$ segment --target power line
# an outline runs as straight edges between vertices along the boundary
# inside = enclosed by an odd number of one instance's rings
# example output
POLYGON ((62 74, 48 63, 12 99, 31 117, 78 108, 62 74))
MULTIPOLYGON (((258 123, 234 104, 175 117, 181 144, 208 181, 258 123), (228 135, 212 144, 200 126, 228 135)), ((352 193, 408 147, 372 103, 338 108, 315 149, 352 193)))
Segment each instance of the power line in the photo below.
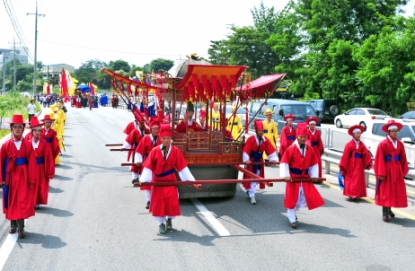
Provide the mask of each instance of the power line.
POLYGON ((84 49, 98 51, 96 50, 100 51, 113 52, 126 54, 141 55, 145 55, 149 56, 153 55, 154 56, 176 56, 179 54, 154 54, 135 52, 130 52, 114 50, 100 48, 90 47, 75 45, 67 44, 59 42, 47 40, 39 39, 40 41, 52 43, 70 47, 72 47, 84 49))
POLYGON ((33 59, 31 56, 30 51, 28 51, 28 47, 27 46, 22 38, 22 36, 18 28, 17 27, 16 19, 13 17, 15 17, 7 1, 8 0, 3 0, 4 5, 7 13, 10 19, 15 33, 23 44, 24 46, 23 48, 27 55, 32 61, 33 59))

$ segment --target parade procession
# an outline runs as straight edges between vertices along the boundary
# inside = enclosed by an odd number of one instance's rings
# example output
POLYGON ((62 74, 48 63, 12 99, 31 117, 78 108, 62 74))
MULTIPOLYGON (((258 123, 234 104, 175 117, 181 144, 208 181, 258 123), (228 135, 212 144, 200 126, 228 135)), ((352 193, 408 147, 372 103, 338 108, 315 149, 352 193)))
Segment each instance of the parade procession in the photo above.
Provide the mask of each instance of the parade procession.
MULTIPOLYGON (((343 195, 349 203, 370 202, 365 173, 373 168, 378 179, 373 196, 373 203, 379 206, 379 213, 371 223, 386 222, 401 223, 396 217, 403 214, 398 208, 408 207, 404 178, 408 171, 405 152, 395 134, 403 128, 399 122, 389 121, 382 128, 387 137, 377 151, 375 161, 360 138, 365 129, 362 125, 353 125, 347 130, 352 140, 344 145, 344 151, 338 165, 338 184, 332 181, 333 177, 323 173, 325 151, 320 120, 312 115, 303 122, 296 122, 296 116, 291 113, 283 114, 284 127, 278 129, 279 123, 273 120, 274 111, 267 106, 267 100, 283 81, 285 74, 266 75, 251 81, 245 66, 229 66, 213 65, 189 58, 181 65, 172 67, 169 71, 152 76, 147 82, 138 82, 105 68, 100 71, 111 80, 112 97, 120 101, 121 107, 100 105, 98 110, 80 110, 76 103, 68 112, 63 98, 58 96, 56 103, 45 106, 27 122, 21 114, 14 114, 10 121, 11 138, 4 140, 0 150, 3 191, 3 209, 8 226, 8 234, 22 240, 37 238, 37 233, 31 228, 47 215, 58 218, 71 217, 74 213, 61 210, 63 204, 80 204, 81 224, 86 221, 94 228, 106 233, 105 220, 96 217, 93 202, 101 198, 108 200, 99 212, 104 219, 108 215, 101 211, 112 209, 114 205, 141 215, 124 217, 122 209, 117 211, 120 220, 145 226, 149 235, 175 237, 186 232, 188 218, 199 215, 188 211, 190 201, 220 236, 230 236, 229 231, 220 228, 216 219, 208 216, 201 201, 225 211, 227 216, 239 216, 240 210, 250 218, 245 223, 252 224, 254 220, 260 224, 276 217, 275 209, 285 219, 273 221, 275 227, 285 232, 307 232, 316 223, 325 223, 319 217, 324 209, 331 209, 333 196, 340 202, 343 195), (254 101, 262 101, 253 118, 243 119, 236 112, 254 101), (68 198, 62 193, 71 183, 64 180, 73 180, 84 187, 68 198), (341 189, 343 194, 336 192, 328 202, 324 187, 341 189), (125 193, 132 196, 133 201, 122 202, 125 193), (79 171, 77 180, 70 177, 74 168, 79 171), (108 128, 116 123, 119 129, 109 133, 108 128), (105 113, 104 124, 94 121, 105 113), (240 207, 226 209, 234 201, 240 207), (106 153, 97 156, 97 148, 106 153), (63 186, 55 187, 57 182, 63 182, 63 186), (107 186, 113 192, 103 192, 107 186), (253 127, 248 132, 243 127, 253 127), (265 117, 259 120, 258 113, 265 117), (73 144, 78 146, 74 153, 73 144)), ((58 246, 64 246, 64 242, 58 239, 53 242, 58 246)), ((74 99, 67 98, 66 104, 74 103, 74 99)))

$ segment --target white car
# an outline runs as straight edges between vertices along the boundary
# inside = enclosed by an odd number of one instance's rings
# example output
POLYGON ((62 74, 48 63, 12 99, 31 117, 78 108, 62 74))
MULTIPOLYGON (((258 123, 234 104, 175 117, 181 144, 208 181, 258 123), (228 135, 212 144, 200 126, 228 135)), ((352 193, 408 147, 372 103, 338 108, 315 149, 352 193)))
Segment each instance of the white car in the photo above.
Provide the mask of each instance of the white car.
MULTIPOLYGON (((404 143, 406 155, 409 166, 412 170, 415 166, 415 120, 394 120, 404 125, 403 126, 398 135, 398 139, 404 143)), ((376 150, 380 142, 386 138, 386 133, 382 130, 382 126, 386 124, 388 120, 376 119, 370 122, 369 121, 366 131, 362 135, 361 139, 364 143, 370 152, 373 158, 376 154, 376 150)))
POLYGON ((335 117, 334 122, 337 128, 343 128, 341 127, 347 128, 357 124, 361 125, 367 128, 369 123, 376 119, 389 119, 393 118, 383 111, 379 109, 375 108, 354 108, 342 114, 335 117))

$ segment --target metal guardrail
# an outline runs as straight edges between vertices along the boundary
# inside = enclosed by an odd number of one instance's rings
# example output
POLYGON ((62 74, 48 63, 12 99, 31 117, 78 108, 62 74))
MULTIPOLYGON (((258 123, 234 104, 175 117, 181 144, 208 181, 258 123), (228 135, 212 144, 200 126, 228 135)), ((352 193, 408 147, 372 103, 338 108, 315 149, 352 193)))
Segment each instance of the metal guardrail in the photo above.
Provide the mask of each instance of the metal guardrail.
MULTIPOLYGON (((343 153, 342 152, 328 149, 325 149, 325 153, 322 157, 322 161, 324 162, 325 168, 325 174, 330 174, 331 169, 330 168, 331 164, 336 164, 337 166, 340 162, 341 157, 343 153)), ((365 170, 365 175, 366 185, 368 188, 370 183, 369 179, 370 175, 375 176, 373 169, 369 170, 365 170)), ((413 180, 415 180, 415 169, 411 169, 407 175, 405 176, 413 180)), ((415 183, 414 181, 410 181, 404 180, 407 187, 415 188, 415 183)), ((406 191, 413 196, 412 203, 413 204, 415 204, 415 193, 411 191, 406 191)))

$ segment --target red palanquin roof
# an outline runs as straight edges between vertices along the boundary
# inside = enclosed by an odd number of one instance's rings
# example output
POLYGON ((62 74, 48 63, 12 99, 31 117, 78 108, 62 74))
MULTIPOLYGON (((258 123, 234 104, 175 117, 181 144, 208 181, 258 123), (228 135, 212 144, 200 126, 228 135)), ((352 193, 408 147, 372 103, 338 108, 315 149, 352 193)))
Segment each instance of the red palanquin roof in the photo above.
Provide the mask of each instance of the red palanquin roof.
POLYGON ((128 78, 114 72, 106 68, 102 68, 101 70, 102 72, 107 74, 112 78, 120 82, 140 88, 147 89, 153 89, 155 90, 160 89, 164 89, 163 87, 159 86, 153 86, 140 82, 138 82, 134 80, 128 78))
POLYGON ((175 88, 179 90, 183 90, 184 100, 199 100, 203 101, 209 99, 213 96, 217 99, 223 100, 227 97, 231 96, 232 90, 236 88, 239 79, 242 73, 246 68, 246 66, 236 66, 214 65, 209 65, 189 64, 187 72, 179 84, 175 88))
POLYGON ((263 94, 267 91, 267 92, 271 91, 275 89, 274 81, 284 78, 286 74, 273 74, 271 75, 264 75, 251 82, 245 84, 240 87, 236 88, 237 91, 251 90, 252 94, 256 96, 259 96, 263 94))

